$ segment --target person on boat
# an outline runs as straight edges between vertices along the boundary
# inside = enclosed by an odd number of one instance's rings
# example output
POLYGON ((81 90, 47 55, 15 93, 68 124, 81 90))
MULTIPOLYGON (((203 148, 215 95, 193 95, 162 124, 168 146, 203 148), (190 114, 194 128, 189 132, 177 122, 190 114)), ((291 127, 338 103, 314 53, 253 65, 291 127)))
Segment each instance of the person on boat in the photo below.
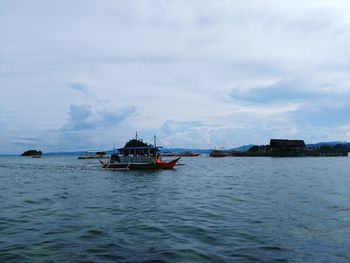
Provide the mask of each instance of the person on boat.
POLYGON ((118 154, 112 154, 110 159, 112 160, 110 161, 114 163, 115 162, 120 162, 120 158, 118 154))
POLYGON ((156 158, 156 163, 162 163, 162 161, 159 153, 157 153, 156 158))

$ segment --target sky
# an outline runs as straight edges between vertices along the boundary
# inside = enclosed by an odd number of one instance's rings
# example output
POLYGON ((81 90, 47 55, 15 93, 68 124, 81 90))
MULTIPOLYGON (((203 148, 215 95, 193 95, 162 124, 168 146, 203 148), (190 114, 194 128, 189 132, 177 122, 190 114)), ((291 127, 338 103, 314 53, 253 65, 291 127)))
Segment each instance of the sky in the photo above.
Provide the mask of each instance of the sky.
POLYGON ((97 1, 85 0, 33 1, 0 0, 0 154, 17 154, 29 149, 37 149, 45 152, 108 149, 121 146, 136 133, 146 141, 152 142, 153 134, 157 135, 158 143, 168 147, 201 148, 229 148, 247 144, 268 144, 271 138, 304 139, 308 144, 323 141, 350 141, 350 0, 315 1, 245 0, 185 0, 166 1, 160 0, 109 0, 97 1))

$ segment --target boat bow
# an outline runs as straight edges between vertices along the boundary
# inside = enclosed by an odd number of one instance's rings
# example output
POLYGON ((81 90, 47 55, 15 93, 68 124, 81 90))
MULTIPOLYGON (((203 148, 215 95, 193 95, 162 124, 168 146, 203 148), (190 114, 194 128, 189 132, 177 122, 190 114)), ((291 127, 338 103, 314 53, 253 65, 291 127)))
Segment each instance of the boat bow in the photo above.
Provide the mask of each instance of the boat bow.
POLYGON ((175 159, 168 162, 161 161, 157 161, 156 163, 159 168, 162 169, 173 169, 174 167, 181 157, 179 157, 175 159))

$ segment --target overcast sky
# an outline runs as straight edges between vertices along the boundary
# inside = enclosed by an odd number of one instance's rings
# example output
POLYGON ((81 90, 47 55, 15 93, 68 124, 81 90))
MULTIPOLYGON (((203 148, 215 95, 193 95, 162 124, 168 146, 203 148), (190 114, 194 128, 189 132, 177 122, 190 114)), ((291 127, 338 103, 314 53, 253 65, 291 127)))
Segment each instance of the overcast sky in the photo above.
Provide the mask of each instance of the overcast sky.
POLYGON ((36 0, 28 1, 0 0, 0 153, 19 153, 28 149, 38 149, 46 152, 66 150, 107 149, 122 145, 138 131, 139 136, 148 141, 157 133, 160 143, 167 147, 228 148, 249 143, 267 144, 270 138, 304 139, 308 143, 335 140, 350 141, 350 0, 310 1, 247 0, 225 1, 163 1, 159 0, 139 1, 100 1, 36 0))

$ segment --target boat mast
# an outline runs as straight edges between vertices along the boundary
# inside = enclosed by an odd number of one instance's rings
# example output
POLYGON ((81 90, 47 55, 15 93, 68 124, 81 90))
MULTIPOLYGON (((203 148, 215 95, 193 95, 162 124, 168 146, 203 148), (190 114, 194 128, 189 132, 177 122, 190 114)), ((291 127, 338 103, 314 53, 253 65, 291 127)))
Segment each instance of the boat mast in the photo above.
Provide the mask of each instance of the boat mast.
POLYGON ((154 133, 154 147, 156 147, 156 135, 154 133))

